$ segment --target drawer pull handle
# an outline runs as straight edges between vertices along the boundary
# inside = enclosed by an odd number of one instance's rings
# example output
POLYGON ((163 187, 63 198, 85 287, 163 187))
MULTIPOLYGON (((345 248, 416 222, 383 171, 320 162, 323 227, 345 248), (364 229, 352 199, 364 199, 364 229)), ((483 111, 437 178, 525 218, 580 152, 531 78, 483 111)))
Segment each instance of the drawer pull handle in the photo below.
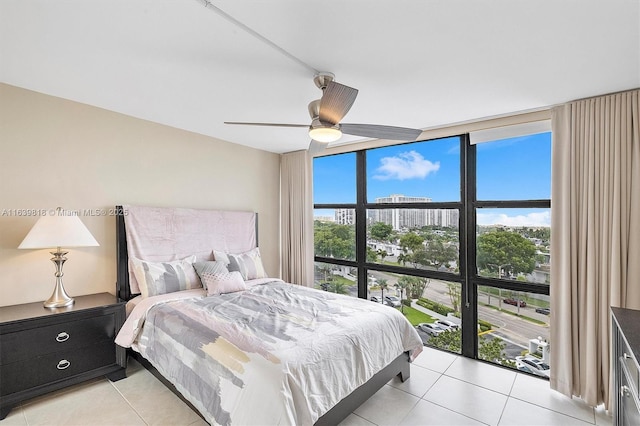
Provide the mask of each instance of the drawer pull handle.
POLYGON ((60 332, 56 337, 56 341, 59 342, 63 342, 69 339, 70 337, 70 335, 69 334, 65 332, 60 332))
POLYGON ((59 361, 57 365, 57 369, 62 370, 66 369, 70 366, 70 362, 68 360, 64 359, 60 361, 59 361))

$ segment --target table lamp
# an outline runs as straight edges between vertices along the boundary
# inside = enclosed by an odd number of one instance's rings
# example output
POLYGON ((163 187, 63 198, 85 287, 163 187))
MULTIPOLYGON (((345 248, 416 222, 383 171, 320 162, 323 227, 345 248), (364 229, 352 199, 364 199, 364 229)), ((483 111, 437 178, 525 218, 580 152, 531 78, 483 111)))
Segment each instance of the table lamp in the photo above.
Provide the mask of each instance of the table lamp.
POLYGON ((54 256, 51 260, 55 263, 56 270, 55 274, 56 282, 53 293, 49 299, 44 302, 45 308, 56 308, 68 306, 74 303, 74 299, 69 296, 64 289, 62 277, 63 276, 62 267, 67 258, 64 256, 68 253, 60 248, 99 246, 97 242, 75 212, 63 210, 59 207, 54 214, 40 217, 18 248, 23 249, 33 249, 56 248, 56 251, 49 252, 54 256))

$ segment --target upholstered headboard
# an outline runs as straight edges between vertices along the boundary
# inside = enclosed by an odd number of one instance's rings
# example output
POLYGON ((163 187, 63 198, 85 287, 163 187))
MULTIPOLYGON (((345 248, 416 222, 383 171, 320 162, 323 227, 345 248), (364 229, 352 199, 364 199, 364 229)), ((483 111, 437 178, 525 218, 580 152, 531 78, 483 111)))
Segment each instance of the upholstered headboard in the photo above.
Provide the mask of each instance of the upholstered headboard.
POLYGON ((129 264, 129 256, 155 262, 177 260, 195 254, 199 260, 211 260, 213 250, 235 253, 244 252, 258 246, 258 226, 257 213, 241 211, 205 210, 198 209, 155 207, 123 205, 115 207, 118 213, 116 219, 117 279, 116 287, 118 298, 125 300, 129 300, 140 292, 129 264))

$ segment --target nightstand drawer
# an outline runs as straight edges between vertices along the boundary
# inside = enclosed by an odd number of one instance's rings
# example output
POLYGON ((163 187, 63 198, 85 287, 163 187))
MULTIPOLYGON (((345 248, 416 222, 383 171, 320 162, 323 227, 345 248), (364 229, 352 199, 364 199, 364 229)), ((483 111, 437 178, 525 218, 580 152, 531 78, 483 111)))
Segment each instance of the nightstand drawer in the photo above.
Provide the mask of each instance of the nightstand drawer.
POLYGON ((3 396, 61 380, 65 380, 79 374, 99 368, 116 364, 116 356, 115 343, 111 341, 74 350, 68 350, 57 352, 7 365, 1 370, 0 381, 0 395, 3 396))
MULTIPOLYGON (((77 320, 77 319, 53 325, 33 328, 0 335, 0 365, 4 365, 35 358, 39 356, 61 351, 67 351, 107 340, 113 341, 116 328, 114 314, 109 314, 77 320)), ((38 324, 34 320, 34 325, 38 324)))

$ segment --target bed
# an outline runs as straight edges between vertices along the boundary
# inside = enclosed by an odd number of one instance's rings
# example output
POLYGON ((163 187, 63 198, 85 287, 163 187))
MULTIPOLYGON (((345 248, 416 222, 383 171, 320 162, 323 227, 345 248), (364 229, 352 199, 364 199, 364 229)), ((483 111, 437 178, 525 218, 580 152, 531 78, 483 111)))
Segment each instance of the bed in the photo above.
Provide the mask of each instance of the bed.
POLYGON ((261 424, 336 425, 396 375, 403 381, 409 379, 410 363, 422 350, 422 342, 414 327, 395 309, 368 301, 291 284, 267 276, 260 262, 256 213, 135 206, 117 206, 117 293, 127 304, 128 318, 115 340, 117 344, 130 349, 132 355, 211 424, 230 425, 261 424), (155 268, 161 264, 168 268, 154 275, 155 268))

